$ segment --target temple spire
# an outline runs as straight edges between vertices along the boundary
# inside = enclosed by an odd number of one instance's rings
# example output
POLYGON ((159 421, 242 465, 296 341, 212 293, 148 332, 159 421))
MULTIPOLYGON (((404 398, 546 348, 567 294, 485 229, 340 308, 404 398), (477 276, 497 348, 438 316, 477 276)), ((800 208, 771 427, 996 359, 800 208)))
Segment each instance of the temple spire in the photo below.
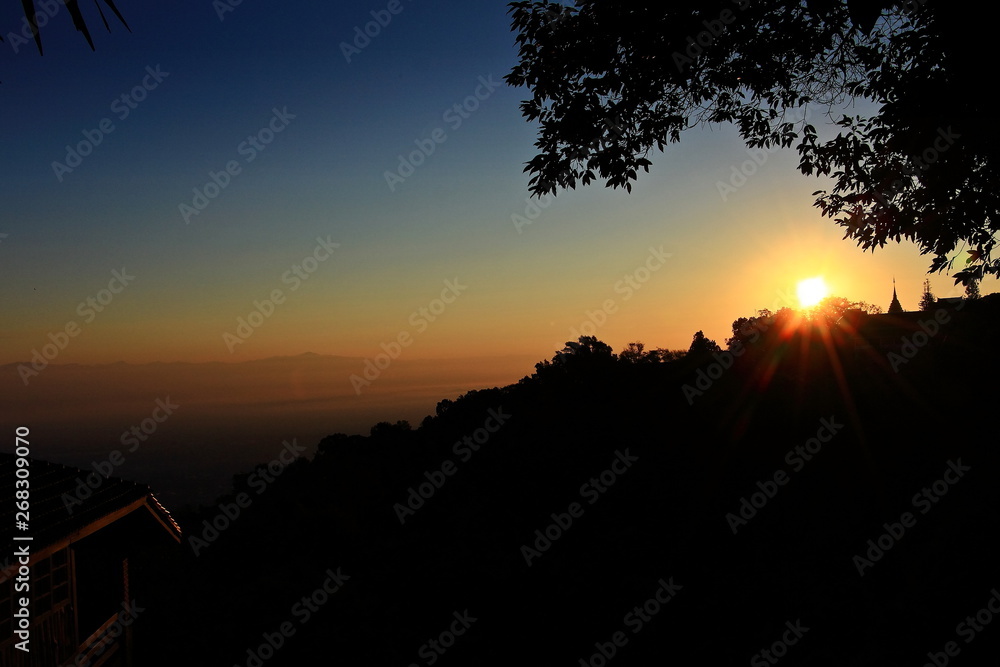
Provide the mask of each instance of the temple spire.
POLYGON ((899 301, 897 296, 895 282, 895 278, 893 278, 893 296, 892 301, 889 307, 887 312, 891 314, 904 312, 902 307, 899 301))

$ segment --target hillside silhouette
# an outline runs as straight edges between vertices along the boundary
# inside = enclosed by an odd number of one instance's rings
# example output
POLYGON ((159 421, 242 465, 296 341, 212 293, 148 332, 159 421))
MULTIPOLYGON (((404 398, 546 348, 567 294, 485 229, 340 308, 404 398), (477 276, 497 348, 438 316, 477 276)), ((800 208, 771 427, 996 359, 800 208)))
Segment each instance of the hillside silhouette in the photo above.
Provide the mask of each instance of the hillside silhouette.
POLYGON ((137 664, 166 664, 283 665, 326 663, 393 665, 417 664, 644 665, 696 660, 702 664, 922 665, 954 641, 965 665, 987 664, 1000 646, 1000 627, 985 626, 968 641, 955 624, 984 608, 1000 581, 992 537, 1000 527, 997 442, 994 415, 1000 295, 991 295, 948 311, 937 329, 927 324, 936 313, 910 313, 910 319, 797 323, 772 315, 758 330, 743 330, 740 355, 700 342, 685 354, 636 348, 621 356, 593 337, 573 342, 516 384, 470 392, 442 402, 421 424, 381 422, 367 436, 334 434, 322 440, 313 459, 298 457, 264 482, 264 466, 234 478, 233 491, 208 507, 175 516, 185 532, 182 546, 136 576, 135 595, 148 611, 136 630, 137 664))

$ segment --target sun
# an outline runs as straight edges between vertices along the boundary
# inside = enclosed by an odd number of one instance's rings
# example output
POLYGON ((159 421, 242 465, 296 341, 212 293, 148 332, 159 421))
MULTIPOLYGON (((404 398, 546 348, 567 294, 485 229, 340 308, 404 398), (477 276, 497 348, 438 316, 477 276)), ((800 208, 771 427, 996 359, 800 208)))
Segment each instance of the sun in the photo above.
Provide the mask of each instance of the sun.
POLYGON ((825 282, 822 277, 815 277, 799 281, 797 288, 797 294, 801 307, 806 308, 810 308, 816 305, 830 293, 825 282))

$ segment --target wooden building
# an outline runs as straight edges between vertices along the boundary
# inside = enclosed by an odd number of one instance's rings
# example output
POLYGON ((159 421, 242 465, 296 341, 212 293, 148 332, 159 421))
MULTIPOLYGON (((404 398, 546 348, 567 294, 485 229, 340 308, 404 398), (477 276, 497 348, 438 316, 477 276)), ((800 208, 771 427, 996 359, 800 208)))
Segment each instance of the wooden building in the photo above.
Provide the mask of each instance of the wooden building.
POLYGON ((181 540, 181 529, 146 486, 90 471, 30 459, 30 523, 25 533, 15 531, 15 456, 0 453, 0 540, 5 546, 0 555, 0 665, 12 667, 55 667, 60 665, 130 667, 134 623, 142 621, 142 594, 131 587, 130 568, 143 567, 152 553, 177 547, 181 540), (18 649, 19 599, 29 597, 29 652, 18 649), (30 573, 24 577, 15 550, 28 544, 30 573), (14 541, 15 535, 32 537, 31 541, 14 541), (22 588, 27 581, 30 591, 18 592, 22 588))

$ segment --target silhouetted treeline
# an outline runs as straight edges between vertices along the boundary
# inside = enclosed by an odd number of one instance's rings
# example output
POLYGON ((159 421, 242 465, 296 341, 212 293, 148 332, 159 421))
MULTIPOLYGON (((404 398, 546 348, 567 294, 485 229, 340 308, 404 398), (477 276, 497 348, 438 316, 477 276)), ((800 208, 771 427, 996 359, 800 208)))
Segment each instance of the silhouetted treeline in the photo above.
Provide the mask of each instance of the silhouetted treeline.
MULTIPOLYGON (((956 623, 982 609, 1000 580, 992 539, 1000 525, 995 403, 1000 295, 967 303, 894 370, 885 350, 836 325, 768 326, 736 353, 708 348, 650 359, 636 353, 620 358, 597 339, 581 339, 512 386, 475 391, 444 401, 417 428, 403 422, 377 424, 368 436, 336 434, 322 440, 313 459, 300 458, 264 483, 266 467, 235 478, 233 493, 197 513, 177 516, 186 533, 183 548, 137 576, 134 595, 148 610, 137 630, 138 664, 291 665, 330 663, 378 665, 589 664, 770 664, 760 652, 774 648, 798 621, 809 631, 778 651, 783 665, 921 665, 952 640, 961 648, 962 665, 981 664, 1000 647, 1000 626, 984 628, 972 644, 956 633, 956 623), (197 554, 189 541, 220 515, 220 507, 241 509, 197 554), (301 603, 338 570, 348 577, 314 612, 301 603), (258 664, 251 656, 283 625, 293 631, 258 664), (645 605, 671 583, 679 587, 668 602, 645 605), (914 524, 897 528, 908 511, 914 524)), ((920 326, 899 330, 900 349, 920 326)))

